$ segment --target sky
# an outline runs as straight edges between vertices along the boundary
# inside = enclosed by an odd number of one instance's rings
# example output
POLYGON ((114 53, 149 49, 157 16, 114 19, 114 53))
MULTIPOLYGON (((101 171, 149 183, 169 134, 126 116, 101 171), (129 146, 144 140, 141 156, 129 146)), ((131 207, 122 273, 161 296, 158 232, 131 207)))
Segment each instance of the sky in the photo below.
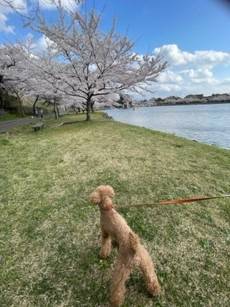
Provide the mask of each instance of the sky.
MULTIPOLYGON (((123 34, 127 34, 135 43, 134 51, 142 55, 147 53, 154 55, 161 52, 169 64, 167 70, 159 76, 158 82, 153 84, 150 89, 154 91, 154 97, 183 96, 190 94, 195 94, 230 93, 230 1, 223 0, 121 0, 88 0, 79 8, 84 12, 95 8, 103 14, 103 30, 108 29, 114 16, 117 20, 117 31, 123 34)), ((0 0, 0 44, 12 42, 25 39, 29 35, 33 35, 38 48, 45 48, 46 39, 28 28, 24 28, 18 16, 1 4, 4 0, 0 0)), ((54 18, 54 11, 48 0, 39 0, 47 18, 51 20, 54 18)), ((26 9, 28 2, 24 0, 11 0, 18 5, 26 9)), ((73 0, 62 0, 67 7, 73 5, 73 0)), ((153 94, 146 94, 146 98, 150 98, 153 94)))

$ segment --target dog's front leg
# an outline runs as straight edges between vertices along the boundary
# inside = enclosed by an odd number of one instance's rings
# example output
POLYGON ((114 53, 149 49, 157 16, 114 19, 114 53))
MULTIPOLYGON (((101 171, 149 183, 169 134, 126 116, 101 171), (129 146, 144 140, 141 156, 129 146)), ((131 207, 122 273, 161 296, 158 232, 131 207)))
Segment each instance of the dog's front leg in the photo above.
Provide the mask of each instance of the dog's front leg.
POLYGON ((110 235, 106 232, 105 232, 102 227, 102 231, 101 236, 102 236, 101 240, 101 244, 100 257, 104 259, 105 258, 106 258, 110 255, 111 251, 112 244, 110 235))

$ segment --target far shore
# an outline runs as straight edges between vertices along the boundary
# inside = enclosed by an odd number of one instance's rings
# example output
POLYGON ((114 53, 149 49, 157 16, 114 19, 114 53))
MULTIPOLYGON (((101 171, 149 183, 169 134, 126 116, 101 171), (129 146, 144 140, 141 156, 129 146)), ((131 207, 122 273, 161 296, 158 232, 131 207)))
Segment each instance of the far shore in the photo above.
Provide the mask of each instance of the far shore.
POLYGON ((148 100, 147 99, 139 101, 135 101, 130 105, 129 103, 129 106, 138 107, 144 107, 161 106, 182 105, 194 105, 213 104, 217 104, 230 103, 230 94, 213 94, 209 96, 205 96, 202 94, 198 94, 200 95, 188 95, 184 97, 175 96, 171 96, 164 98, 158 98, 154 97, 148 100))
POLYGON ((151 104, 136 104, 135 103, 134 108, 147 107, 153 107, 176 106, 193 105, 207 105, 212 104, 210 105, 219 104, 229 104, 230 102, 230 101, 222 101, 220 102, 199 102, 183 103, 167 103, 155 104, 149 105, 151 104))

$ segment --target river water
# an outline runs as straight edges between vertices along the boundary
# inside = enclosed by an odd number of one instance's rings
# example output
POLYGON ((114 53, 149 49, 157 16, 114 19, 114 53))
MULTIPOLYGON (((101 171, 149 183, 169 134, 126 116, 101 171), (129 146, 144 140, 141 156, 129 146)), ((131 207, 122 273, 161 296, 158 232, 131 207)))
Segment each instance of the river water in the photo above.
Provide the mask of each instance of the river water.
POLYGON ((135 108, 135 110, 131 109, 112 109, 107 111, 108 114, 114 118, 112 119, 125 123, 127 123, 173 134, 194 140, 224 148, 230 149, 230 103, 226 104, 195 105, 168 106, 150 107, 135 108))

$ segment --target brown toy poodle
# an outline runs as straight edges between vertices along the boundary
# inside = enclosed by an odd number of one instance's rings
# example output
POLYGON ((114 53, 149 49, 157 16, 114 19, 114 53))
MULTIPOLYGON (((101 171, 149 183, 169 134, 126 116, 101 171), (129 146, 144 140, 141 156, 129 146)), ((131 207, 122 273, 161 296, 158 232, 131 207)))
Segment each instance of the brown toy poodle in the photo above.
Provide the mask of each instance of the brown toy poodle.
POLYGON ((99 206, 101 215, 100 216, 102 240, 100 255, 103 258, 108 257, 111 251, 112 245, 112 241, 115 241, 118 247, 118 256, 112 276, 110 301, 112 306, 119 306, 123 304, 126 289, 125 284, 130 275, 130 274, 134 267, 139 267, 141 270, 145 279, 148 292, 152 295, 156 295, 160 293, 160 286, 155 272, 154 265, 150 256, 146 249, 140 242, 139 238, 128 225, 124 218, 115 210, 112 199, 115 194, 113 188, 107 185, 101 185, 90 195, 90 201, 99 206))

